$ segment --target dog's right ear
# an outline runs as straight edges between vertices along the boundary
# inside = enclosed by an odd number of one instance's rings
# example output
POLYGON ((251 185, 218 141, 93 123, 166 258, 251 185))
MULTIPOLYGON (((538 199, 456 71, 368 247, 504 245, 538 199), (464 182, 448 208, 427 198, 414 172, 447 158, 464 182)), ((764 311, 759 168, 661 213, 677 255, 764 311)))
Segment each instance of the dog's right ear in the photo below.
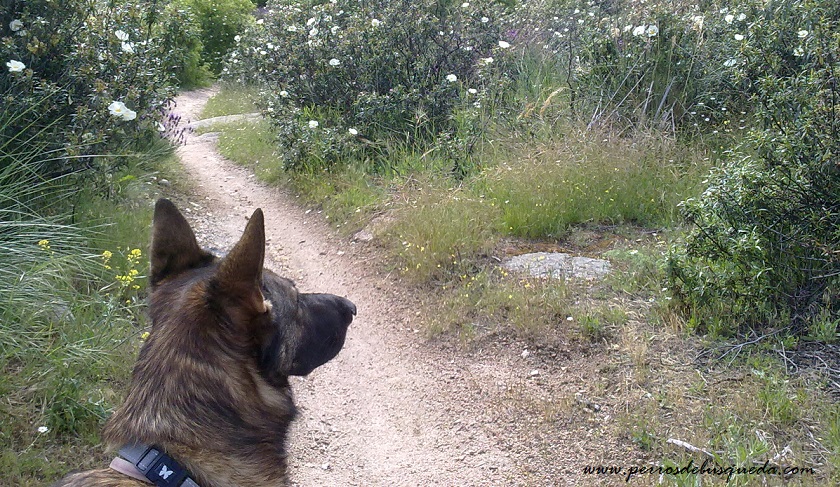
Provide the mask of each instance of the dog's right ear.
POLYGON ((187 269, 199 267, 212 261, 215 257, 210 253, 201 249, 189 224, 172 202, 166 199, 160 199, 156 202, 153 220, 153 230, 150 256, 151 260, 150 284, 155 285, 165 278, 179 274, 187 269))

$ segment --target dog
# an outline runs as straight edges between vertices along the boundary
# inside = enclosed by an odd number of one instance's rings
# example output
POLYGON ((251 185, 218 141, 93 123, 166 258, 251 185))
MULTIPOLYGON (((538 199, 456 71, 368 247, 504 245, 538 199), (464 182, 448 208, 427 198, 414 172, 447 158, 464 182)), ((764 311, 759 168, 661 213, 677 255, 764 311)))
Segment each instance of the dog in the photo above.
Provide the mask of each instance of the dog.
POLYGON ((263 268, 265 248, 264 216, 260 209, 255 210, 238 242, 223 259, 199 247, 189 223, 168 199, 156 201, 152 229, 149 311, 152 327, 134 367, 128 396, 103 427, 102 440, 120 455, 108 468, 72 474, 53 485, 64 487, 139 487, 148 485, 190 487, 276 486, 287 484, 286 436, 296 413, 288 376, 305 376, 337 355, 345 342, 346 332, 357 310, 350 300, 332 294, 300 294, 293 282, 263 268))

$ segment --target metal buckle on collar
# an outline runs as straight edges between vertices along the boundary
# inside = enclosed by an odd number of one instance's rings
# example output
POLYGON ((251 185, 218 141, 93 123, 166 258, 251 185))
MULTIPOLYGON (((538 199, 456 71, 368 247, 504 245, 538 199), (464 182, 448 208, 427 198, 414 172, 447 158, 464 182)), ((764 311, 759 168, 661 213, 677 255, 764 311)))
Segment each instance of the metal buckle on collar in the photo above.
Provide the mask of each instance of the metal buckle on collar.
POLYGON ((119 451, 119 455, 134 465, 142 475, 158 487, 200 487, 190 476, 188 471, 159 447, 141 444, 125 445, 119 451))

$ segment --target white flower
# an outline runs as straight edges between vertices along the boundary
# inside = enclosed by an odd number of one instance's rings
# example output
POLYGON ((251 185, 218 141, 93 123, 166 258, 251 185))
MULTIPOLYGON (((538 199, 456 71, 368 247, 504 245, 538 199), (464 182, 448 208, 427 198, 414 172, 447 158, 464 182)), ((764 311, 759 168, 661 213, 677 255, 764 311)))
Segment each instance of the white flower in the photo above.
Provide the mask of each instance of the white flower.
POLYGON ((358 131, 354 128, 349 128, 348 131, 351 135, 358 135, 358 131))
POLYGON ((507 42, 503 40, 499 40, 498 43, 499 47, 503 49, 507 49, 508 48, 512 46, 507 42))
POLYGON ((454 74, 450 74, 446 76, 446 80, 450 82, 454 82, 458 79, 456 75, 454 74))
POLYGON ((125 103, 118 101, 113 101, 108 108, 111 115, 117 118, 121 119, 125 121, 130 121, 135 119, 137 115, 136 112, 126 107, 125 103))
POLYGON ((25 64, 19 61, 15 60, 11 60, 6 63, 6 65, 8 68, 9 72, 21 72, 26 68, 25 64))
POLYGON ((646 29, 646 25, 642 25, 635 27, 632 32, 633 37, 634 36, 639 36, 645 33, 646 29))
POLYGON ((313 37, 317 35, 319 32, 317 28, 312 28, 309 32, 309 36, 313 37))
POLYGON ((725 62, 724 61, 724 66, 729 67, 731 67, 737 64, 737 60, 735 59, 730 59, 725 62))
POLYGON ((289 93, 285 90, 283 90, 279 92, 279 95, 283 98, 287 98, 289 97, 289 93))
POLYGON ((158 131, 160 132, 164 132, 166 129, 166 128, 162 123, 158 122, 157 122, 156 126, 158 131))
POLYGON ((735 34, 734 37, 735 40, 740 41, 744 40, 744 35, 740 34, 735 34))
POLYGON ((334 26, 330 28, 330 30, 332 34, 336 34, 339 30, 339 28, 338 26, 334 26))
POLYGON ((319 126, 319 122, 314 120, 310 120, 308 123, 309 128, 314 129, 318 127, 319 126))
POLYGON ((806 30, 799 30, 797 33, 798 38, 802 39, 808 36, 809 32, 806 30))
POLYGON ((316 21, 317 20, 313 17, 314 18, 309 18, 306 23, 307 26, 312 26, 316 21))
POLYGON ((126 53, 133 54, 134 52, 133 43, 126 42, 122 42, 121 47, 122 51, 126 53))
POLYGON ((340 60, 335 58, 333 58, 329 60, 329 65, 334 66, 339 66, 340 64, 340 60))
POLYGON ((286 27, 286 30, 290 32, 295 32, 297 31, 297 27, 294 25, 290 25, 286 27))
POLYGON ((623 28, 623 32, 625 32, 625 33, 630 31, 634 28, 633 27, 632 25, 627 25, 623 28))
POLYGON ((115 36, 121 41, 128 41, 129 37, 129 35, 125 32, 121 30, 118 30, 114 32, 115 36))
POLYGON ((239 43, 241 41, 241 37, 240 35, 236 35, 235 37, 234 35, 234 39, 236 43, 239 43))
POLYGON ((800 46, 799 46, 795 48, 793 52, 793 55, 797 57, 801 57, 805 55, 804 49, 800 46))
POLYGON ((649 25, 646 32, 648 37, 653 37, 657 36, 659 31, 658 27, 654 25, 649 25))
POLYGON ((492 57, 488 57, 486 58, 482 58, 481 61, 485 64, 491 64, 494 60, 494 58, 492 57))
POLYGON ((482 16, 480 20, 482 23, 486 23, 489 22, 489 18, 485 16, 483 18, 482 16))
POLYGON ((16 32, 20 31, 23 27, 23 23, 20 19, 15 19, 9 23, 9 27, 11 31, 16 32))
POLYGON ((263 25, 264 23, 264 19, 258 19, 256 22, 257 25, 263 25))
POLYGON ((746 18, 746 14, 742 13, 738 16, 737 20, 740 21, 744 21, 746 18))
POLYGON ((469 88, 467 91, 469 92, 467 93, 473 94, 477 94, 477 90, 473 88, 469 88))
POLYGON ((735 18, 734 15, 730 14, 727 14, 724 18, 724 19, 726 22, 731 24, 735 18))
POLYGON ((374 27, 378 27, 381 23, 381 21, 375 18, 371 20, 371 25, 374 27))
POLYGON ((704 16, 700 15, 692 16, 692 20, 694 28, 698 30, 702 29, 704 24, 704 16))
POLYGON ((467 8, 471 5, 467 2, 463 2, 465 3, 462 3, 461 7, 463 8, 467 8))
POLYGON ((38 433, 42 433, 40 434, 47 433, 49 430, 49 428, 45 426, 41 426, 37 428, 38 433))

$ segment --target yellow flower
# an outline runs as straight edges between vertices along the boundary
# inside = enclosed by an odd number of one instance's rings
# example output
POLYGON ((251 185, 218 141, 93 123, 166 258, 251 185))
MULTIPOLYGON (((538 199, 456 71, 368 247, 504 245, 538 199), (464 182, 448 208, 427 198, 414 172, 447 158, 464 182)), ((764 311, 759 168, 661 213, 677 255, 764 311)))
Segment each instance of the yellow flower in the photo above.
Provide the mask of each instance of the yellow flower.
POLYGON ((140 339, 143 341, 147 340, 150 335, 150 333, 149 332, 145 332, 141 334, 140 339))
POLYGON ((102 256, 103 260, 108 261, 112 256, 113 255, 111 251, 105 250, 102 254, 102 256))

